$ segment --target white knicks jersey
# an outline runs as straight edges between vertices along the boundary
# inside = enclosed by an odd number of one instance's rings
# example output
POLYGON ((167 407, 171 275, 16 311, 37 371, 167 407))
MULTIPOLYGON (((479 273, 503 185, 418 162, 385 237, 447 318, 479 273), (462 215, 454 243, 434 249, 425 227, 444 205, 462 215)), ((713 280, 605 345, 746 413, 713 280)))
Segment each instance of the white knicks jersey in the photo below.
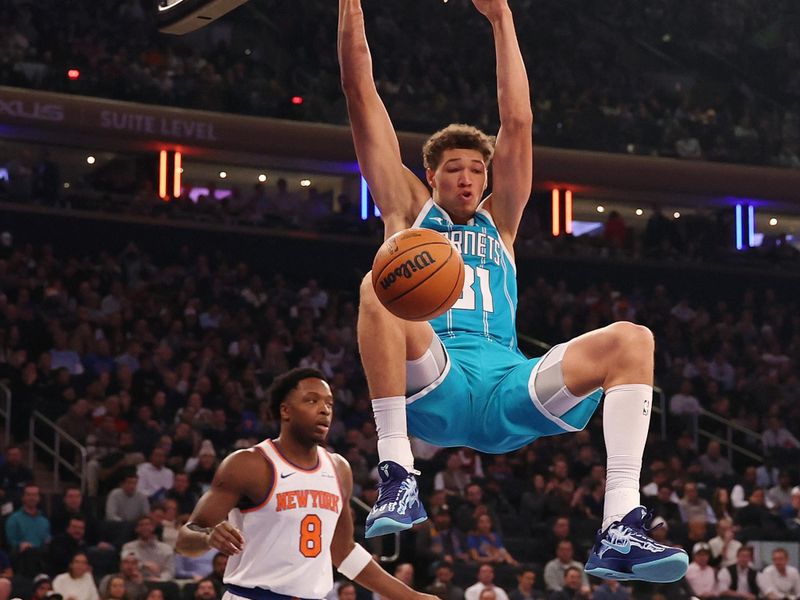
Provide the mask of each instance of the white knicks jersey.
POLYGON ((341 510, 347 509, 342 502, 342 494, 332 458, 325 449, 319 447, 317 468, 307 470, 290 463, 270 439, 253 447, 272 464, 274 472, 273 485, 266 498, 258 506, 238 507, 229 513, 229 521, 242 532, 245 541, 243 552, 229 558, 223 579, 224 583, 247 588, 259 588, 297 598, 321 599, 333 588, 333 576, 330 546, 341 510))

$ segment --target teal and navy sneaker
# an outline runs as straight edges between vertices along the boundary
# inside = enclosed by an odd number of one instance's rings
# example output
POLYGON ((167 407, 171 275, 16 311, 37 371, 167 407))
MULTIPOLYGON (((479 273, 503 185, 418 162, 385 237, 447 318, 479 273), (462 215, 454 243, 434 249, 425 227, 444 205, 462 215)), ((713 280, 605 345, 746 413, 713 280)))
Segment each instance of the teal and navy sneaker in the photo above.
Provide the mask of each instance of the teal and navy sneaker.
POLYGON ((650 527, 653 515, 641 506, 632 510, 621 520, 613 523, 603 532, 599 532, 585 568, 586 573, 602 578, 620 580, 638 580, 659 583, 667 583, 677 581, 685 575, 688 565, 688 555, 683 549, 666 546, 655 541, 647 534, 655 528, 650 527))
POLYGON ((380 480, 378 487, 379 494, 375 505, 367 517, 365 537, 370 538, 410 529, 413 525, 423 522, 428 518, 419 496, 416 476, 408 471, 400 465, 392 461, 384 461, 379 464, 378 469, 380 480))

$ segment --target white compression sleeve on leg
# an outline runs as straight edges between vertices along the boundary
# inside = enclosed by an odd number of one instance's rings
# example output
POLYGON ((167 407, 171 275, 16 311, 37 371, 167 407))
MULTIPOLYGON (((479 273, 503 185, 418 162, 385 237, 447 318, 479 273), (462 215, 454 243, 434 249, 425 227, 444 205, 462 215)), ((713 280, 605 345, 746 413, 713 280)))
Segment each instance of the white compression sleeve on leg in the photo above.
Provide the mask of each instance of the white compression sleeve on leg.
POLYGON ((409 472, 413 471, 414 461, 407 432, 406 415, 406 400, 404 396, 395 396, 383 398, 373 399, 372 404, 378 438, 378 453, 380 461, 392 461, 401 465, 409 472))
POLYGON ((350 580, 354 580, 359 575, 372 559, 371 555, 357 542, 351 551, 340 564, 337 569, 340 573, 350 580))
POLYGON ((649 384, 624 384, 613 387, 606 391, 603 409, 603 428, 607 453, 607 475, 603 522, 602 526, 603 530, 614 521, 618 520, 640 504, 640 479, 643 454, 649 428, 653 389, 649 384))

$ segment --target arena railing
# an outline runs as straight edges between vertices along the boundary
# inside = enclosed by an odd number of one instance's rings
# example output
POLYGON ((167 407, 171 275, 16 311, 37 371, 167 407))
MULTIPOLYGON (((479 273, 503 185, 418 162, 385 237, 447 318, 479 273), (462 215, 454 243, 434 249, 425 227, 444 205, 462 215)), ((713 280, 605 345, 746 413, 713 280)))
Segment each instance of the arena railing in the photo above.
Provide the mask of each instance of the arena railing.
POLYGON ((0 416, 3 420, 3 443, 6 447, 11 441, 10 435, 11 427, 12 393, 4 382, 0 382, 0 392, 3 396, 3 400, 0 404, 0 416))
POLYGON ((760 442, 762 437, 760 433, 738 424, 711 411, 701 408, 699 414, 693 415, 691 420, 695 447, 697 448, 701 436, 711 441, 716 441, 726 448, 728 460, 733 463, 735 452, 759 463, 763 462, 764 456, 733 441, 735 431, 760 442), (725 427, 725 436, 721 437, 712 431, 700 427, 700 418, 708 419, 725 427))
POLYGON ((29 422, 29 466, 33 470, 37 448, 53 458, 53 492, 58 491, 61 481, 61 471, 62 467, 74 475, 79 481, 81 492, 86 493, 87 471, 87 449, 54 422, 38 411, 34 411, 29 422), (62 445, 72 447, 79 456, 78 466, 73 462, 68 461, 62 454, 62 445), (48 445, 45 439, 37 437, 37 424, 45 426, 53 437, 53 446, 48 445))
MULTIPOLYGON (((394 549, 392 555, 381 555, 379 558, 380 562, 387 563, 395 562, 400 556, 400 534, 396 531, 393 535, 394 541, 394 549)), ((351 496, 351 503, 358 509, 364 512, 368 513, 371 511, 371 507, 364 502, 359 497, 351 496)))

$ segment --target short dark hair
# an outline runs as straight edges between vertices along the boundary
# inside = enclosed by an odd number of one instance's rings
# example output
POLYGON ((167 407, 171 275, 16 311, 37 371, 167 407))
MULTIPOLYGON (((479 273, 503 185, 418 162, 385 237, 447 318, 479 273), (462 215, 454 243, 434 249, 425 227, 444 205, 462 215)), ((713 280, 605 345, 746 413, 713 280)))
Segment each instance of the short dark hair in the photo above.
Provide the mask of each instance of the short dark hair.
POLYGON ((280 416, 280 407, 291 392, 296 388, 300 381, 310 378, 315 378, 327 381, 325 376, 320 370, 313 368, 294 368, 275 378, 269 389, 270 406, 274 418, 279 420, 280 416))
POLYGON ((566 568, 564 572, 564 576, 571 571, 573 571, 577 572, 581 575, 581 569, 580 569, 576 566, 570 566, 566 568))

